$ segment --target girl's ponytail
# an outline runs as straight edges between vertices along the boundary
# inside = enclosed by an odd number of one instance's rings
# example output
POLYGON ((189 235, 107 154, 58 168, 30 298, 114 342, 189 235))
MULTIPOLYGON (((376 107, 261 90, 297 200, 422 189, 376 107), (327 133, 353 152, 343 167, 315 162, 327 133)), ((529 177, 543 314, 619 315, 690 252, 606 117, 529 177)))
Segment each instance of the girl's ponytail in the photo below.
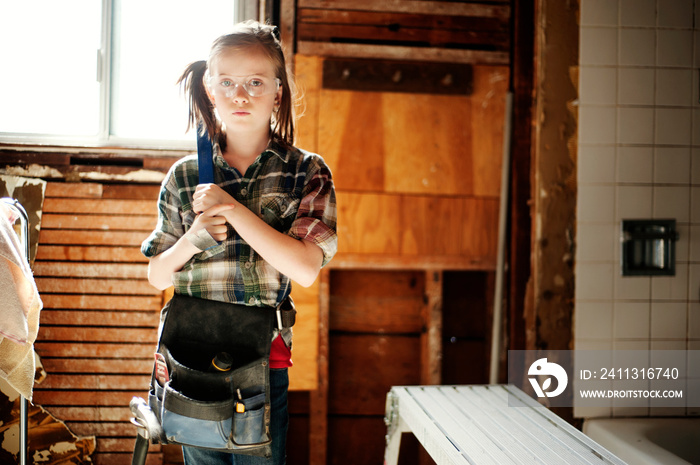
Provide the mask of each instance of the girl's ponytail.
POLYGON ((185 91, 188 99, 189 109, 188 123, 187 130, 193 127, 197 127, 201 120, 212 141, 217 141, 216 137, 219 131, 217 120, 214 113, 214 107, 209 98, 206 91, 204 81, 205 74, 207 70, 207 63, 204 59, 189 64, 176 83, 181 85, 185 91))

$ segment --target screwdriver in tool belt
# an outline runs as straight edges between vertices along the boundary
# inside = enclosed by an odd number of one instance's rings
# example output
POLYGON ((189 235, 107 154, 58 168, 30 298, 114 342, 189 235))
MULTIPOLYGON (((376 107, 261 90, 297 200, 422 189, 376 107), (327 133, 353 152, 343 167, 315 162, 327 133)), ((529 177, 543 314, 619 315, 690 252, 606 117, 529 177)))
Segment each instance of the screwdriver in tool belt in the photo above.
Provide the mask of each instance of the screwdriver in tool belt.
POLYGON ((236 404, 236 412, 239 413, 245 413, 245 406, 243 402, 242 401, 242 397, 240 389, 237 389, 238 402, 236 404))

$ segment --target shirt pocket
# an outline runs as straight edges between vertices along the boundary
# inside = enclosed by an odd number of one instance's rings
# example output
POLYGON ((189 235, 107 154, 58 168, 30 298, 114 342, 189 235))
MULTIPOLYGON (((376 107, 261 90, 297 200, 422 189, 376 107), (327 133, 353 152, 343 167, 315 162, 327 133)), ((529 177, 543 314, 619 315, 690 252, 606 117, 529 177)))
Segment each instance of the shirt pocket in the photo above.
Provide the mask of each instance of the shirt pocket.
POLYGON ((261 197, 261 216, 264 221, 278 231, 283 232, 287 232, 291 227, 297 215, 298 208, 301 200, 289 194, 283 194, 276 193, 274 194, 266 194, 261 197))

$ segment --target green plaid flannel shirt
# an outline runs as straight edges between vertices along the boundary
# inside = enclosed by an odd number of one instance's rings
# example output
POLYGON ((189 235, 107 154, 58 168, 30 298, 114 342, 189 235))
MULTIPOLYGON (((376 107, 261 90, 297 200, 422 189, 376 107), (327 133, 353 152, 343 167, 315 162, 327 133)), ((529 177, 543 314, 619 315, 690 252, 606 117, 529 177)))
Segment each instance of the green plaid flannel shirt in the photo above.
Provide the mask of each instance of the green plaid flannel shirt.
MULTIPOLYGON (((295 148, 288 150, 273 142, 242 175, 224 160, 217 145, 214 146, 215 180, 219 186, 277 230, 299 239, 309 240, 323 250, 323 265, 327 264, 337 251, 336 221, 337 217, 335 193, 330 170, 321 156, 295 148)), ((228 224, 228 238, 217 245, 193 256, 180 271, 175 273, 172 280, 176 293, 213 300, 259 306, 275 306, 283 301, 291 291, 290 279, 276 270, 260 256, 228 224)), ((153 257, 173 246, 192 224, 196 215, 191 207, 192 196, 198 183, 197 155, 182 158, 172 166, 162 184, 158 204, 158 226, 142 244, 141 251, 147 257, 153 257)))

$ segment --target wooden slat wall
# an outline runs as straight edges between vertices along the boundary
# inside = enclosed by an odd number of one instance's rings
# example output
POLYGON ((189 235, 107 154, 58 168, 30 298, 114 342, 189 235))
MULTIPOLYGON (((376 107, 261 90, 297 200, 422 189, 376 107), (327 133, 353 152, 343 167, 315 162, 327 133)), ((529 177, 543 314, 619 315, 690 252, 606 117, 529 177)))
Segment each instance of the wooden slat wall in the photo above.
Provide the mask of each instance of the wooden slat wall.
POLYGON ((408 1, 392 0, 379 2, 367 0, 350 2, 346 0, 298 0, 296 13, 297 47, 299 53, 310 55, 383 58, 471 63, 507 63, 510 44, 509 27, 510 5, 507 0, 482 2, 476 1, 408 1))
MULTIPOLYGON (((75 434, 97 436, 97 448, 93 456, 93 463, 107 465, 130 464, 136 430, 129 422, 128 403, 133 396, 147 396, 163 294, 148 284, 146 275, 147 261, 139 252, 139 246, 156 224, 155 200, 158 194, 158 186, 105 185, 94 183, 48 183, 34 274, 44 305, 36 348, 48 373, 46 380, 36 387, 33 400, 64 421, 75 434)), ((160 446, 151 446, 147 464, 162 464, 160 446)))

